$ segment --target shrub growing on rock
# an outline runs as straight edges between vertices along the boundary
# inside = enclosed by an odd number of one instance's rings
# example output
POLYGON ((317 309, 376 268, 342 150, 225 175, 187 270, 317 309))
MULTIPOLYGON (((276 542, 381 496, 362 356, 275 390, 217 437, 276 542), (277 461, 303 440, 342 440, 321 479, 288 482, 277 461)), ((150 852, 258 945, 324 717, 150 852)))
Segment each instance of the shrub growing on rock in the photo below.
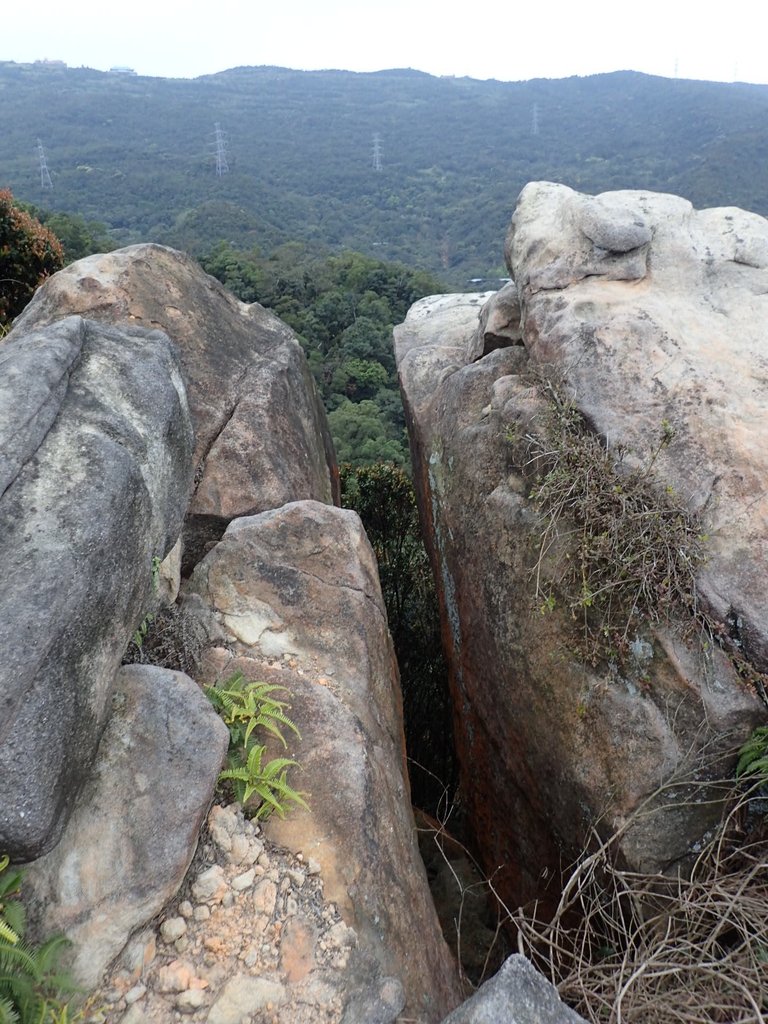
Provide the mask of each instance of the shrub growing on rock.
POLYGON ((35 290, 45 279, 63 266, 64 258, 61 244, 54 234, 28 213, 16 206, 10 190, 0 190, 0 326, 9 324, 22 310, 31 298, 35 290))

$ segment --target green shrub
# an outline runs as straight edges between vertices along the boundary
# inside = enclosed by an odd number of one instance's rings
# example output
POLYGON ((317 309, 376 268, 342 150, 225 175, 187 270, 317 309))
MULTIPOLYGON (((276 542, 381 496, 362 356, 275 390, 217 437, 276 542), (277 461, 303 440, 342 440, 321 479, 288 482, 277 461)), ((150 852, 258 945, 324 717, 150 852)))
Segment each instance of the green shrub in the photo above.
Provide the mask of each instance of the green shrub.
POLYGON ((288 769, 297 765, 297 761, 282 757, 264 761, 266 745, 256 742, 254 733, 257 728, 264 728, 286 746, 282 728, 291 729, 298 737, 299 731, 286 713, 287 703, 274 697, 276 692, 285 691, 283 687, 260 682, 246 681, 242 673, 238 672, 217 686, 205 686, 205 693, 228 727, 230 738, 226 769, 220 773, 218 781, 231 784, 235 799, 245 807, 255 796, 261 800, 253 816, 264 819, 274 812, 282 819, 292 804, 308 808, 302 794, 292 788, 287 780, 288 769))
POLYGON ((64 258, 61 244, 54 234, 28 213, 17 206, 10 191, 0 189, 0 324, 7 324, 19 314, 30 300, 35 290, 45 279, 63 266, 64 258))
POLYGON ((25 916, 23 906, 18 898, 22 876, 21 871, 10 869, 8 855, 0 857, 0 1024, 56 1024, 61 1021, 71 1019, 61 998, 62 994, 74 991, 75 987, 69 975, 59 969, 59 959, 69 941, 58 935, 37 947, 24 941, 25 916))

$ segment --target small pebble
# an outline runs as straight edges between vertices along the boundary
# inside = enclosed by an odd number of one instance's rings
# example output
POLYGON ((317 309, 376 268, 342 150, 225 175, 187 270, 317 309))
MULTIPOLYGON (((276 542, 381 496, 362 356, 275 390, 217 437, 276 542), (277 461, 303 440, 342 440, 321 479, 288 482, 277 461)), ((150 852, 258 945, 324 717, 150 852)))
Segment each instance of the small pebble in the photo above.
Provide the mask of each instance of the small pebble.
POLYGON ((220 900, 228 889, 224 869, 218 864, 215 865, 200 873, 192 887, 193 894, 198 901, 220 900))
POLYGON ((232 888, 236 891, 242 891, 251 887, 253 884, 255 876, 255 871, 252 869, 235 877, 230 883, 232 888))
POLYGON ((199 906, 195 907, 193 914, 195 920, 200 922, 208 920, 211 916, 211 912, 208 906, 203 904, 199 906))
POLYGON ((178 910, 180 916, 186 919, 190 918, 193 913, 193 908, 191 903, 187 900, 185 900, 179 905, 178 910))
POLYGON ((160 928, 160 932, 163 939, 166 943, 172 943, 183 936, 187 929, 186 921, 181 917, 172 917, 163 922, 160 928))
POLYGON ((125 994, 124 998, 127 1005, 130 1005, 136 1002, 144 996, 147 990, 146 985, 140 983, 134 986, 125 994))
POLYGON ((203 990, 199 989, 191 989, 179 994, 175 1001, 176 1006, 179 1011, 183 1013, 193 1013, 204 1005, 206 1001, 206 996, 203 990))

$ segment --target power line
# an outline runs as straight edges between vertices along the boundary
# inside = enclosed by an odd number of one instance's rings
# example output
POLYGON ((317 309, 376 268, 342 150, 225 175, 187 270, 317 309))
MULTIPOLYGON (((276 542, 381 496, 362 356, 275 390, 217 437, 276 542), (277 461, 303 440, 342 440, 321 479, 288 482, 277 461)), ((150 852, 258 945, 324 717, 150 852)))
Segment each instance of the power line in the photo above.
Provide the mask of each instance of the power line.
POLYGON ((224 174, 229 172, 229 170, 226 153, 226 137, 218 122, 215 125, 216 167, 216 173, 219 178, 224 174))
POLYGON ((381 139, 379 133, 375 133, 373 137, 373 147, 372 166, 375 172, 382 172, 382 154, 381 139))
POLYGON ((41 188, 44 190, 53 188, 52 182, 48 168, 44 150, 41 140, 38 137, 37 142, 41 184, 41 188))

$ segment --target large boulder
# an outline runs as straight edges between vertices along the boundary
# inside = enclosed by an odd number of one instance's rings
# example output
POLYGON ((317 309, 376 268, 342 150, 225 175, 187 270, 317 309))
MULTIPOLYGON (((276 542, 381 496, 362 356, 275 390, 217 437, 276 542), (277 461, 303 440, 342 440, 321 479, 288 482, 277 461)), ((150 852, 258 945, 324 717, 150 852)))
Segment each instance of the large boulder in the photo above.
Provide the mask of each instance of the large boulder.
POLYGON ((399 681, 379 585, 375 559, 357 514, 312 502, 300 502, 231 523, 221 541, 196 568, 186 592, 211 611, 222 646, 208 653, 207 675, 225 678, 237 669, 248 678, 284 685, 301 738, 287 732, 289 751, 302 768, 293 772, 293 784, 305 793, 310 810, 295 809, 283 820, 272 816, 265 831, 275 841, 316 861, 322 870, 326 898, 334 901, 377 971, 348 1005, 343 1020, 393 1021, 405 1004, 405 1015, 433 1023, 459 1001, 457 973, 440 931, 417 846, 406 771, 399 681))
POLYGON ((684 200, 635 192, 588 198, 557 185, 530 185, 520 197, 507 247, 519 298, 523 345, 511 331, 506 346, 479 353, 477 296, 442 296, 416 303, 395 337, 423 522, 437 577, 456 713, 456 733, 467 811, 483 849, 485 868, 511 907, 541 893, 580 846, 595 821, 605 830, 623 829, 621 851, 630 866, 660 871, 684 856, 718 813, 716 805, 689 799, 712 774, 731 767, 722 760, 764 716, 764 708, 735 666, 766 668, 766 470, 767 386, 759 368, 768 308, 768 223, 738 210, 695 212, 684 200), (521 437, 547 439, 550 406, 542 395, 549 378, 625 467, 647 468, 649 494, 673 493, 703 518, 708 559, 697 571, 701 606, 731 634, 726 655, 701 632, 627 622, 627 658, 584 660, 569 609, 544 602, 535 567, 546 573, 551 552, 541 559, 543 523, 530 493, 532 467, 517 443, 521 437), (677 788, 653 801, 657 789, 675 778, 695 788, 677 788), (641 805, 646 812, 628 829, 628 822, 641 805))
POLYGON ((94 754, 109 708, 109 697, 116 667, 149 597, 155 560, 164 558, 179 536, 192 479, 192 428, 176 350, 166 334, 137 325, 109 326, 71 316, 43 328, 19 323, 0 346, 0 552, 4 583, 0 599, 0 848, 16 860, 30 860, 55 844, 94 754))
POLYGON ((178 344, 195 432, 194 486, 185 533, 185 571, 189 571, 210 542, 217 541, 230 519, 276 507, 293 500, 338 501, 338 476, 327 421, 305 358, 293 330, 257 303, 247 305, 237 300, 187 255, 159 245, 145 244, 79 260, 47 281, 16 323, 25 329, 54 321, 74 310, 96 320, 160 327, 178 344))
POLYGON ((72 969, 75 980, 86 988, 93 988, 134 931, 153 919, 178 889, 194 854, 200 829, 211 802, 229 738, 228 730, 196 683, 185 675, 151 666, 124 666, 116 677, 110 718, 101 740, 94 765, 58 846, 25 870, 24 895, 36 935, 64 934, 73 944, 72 969))
POLYGON ((685 497, 693 508, 707 510, 708 557, 699 579, 701 594, 720 621, 740 620, 739 638, 748 657, 763 671, 768 669, 768 493, 763 485, 768 473, 768 384, 762 362, 768 312, 768 220, 733 207, 697 211, 682 197, 642 192, 616 192, 589 198, 560 185, 534 183, 522 191, 506 243, 507 258, 519 290, 523 310, 525 346, 534 362, 559 368, 583 415, 613 449, 623 448, 646 460, 657 445, 662 423, 670 424, 673 440, 653 463, 656 479, 685 497))

